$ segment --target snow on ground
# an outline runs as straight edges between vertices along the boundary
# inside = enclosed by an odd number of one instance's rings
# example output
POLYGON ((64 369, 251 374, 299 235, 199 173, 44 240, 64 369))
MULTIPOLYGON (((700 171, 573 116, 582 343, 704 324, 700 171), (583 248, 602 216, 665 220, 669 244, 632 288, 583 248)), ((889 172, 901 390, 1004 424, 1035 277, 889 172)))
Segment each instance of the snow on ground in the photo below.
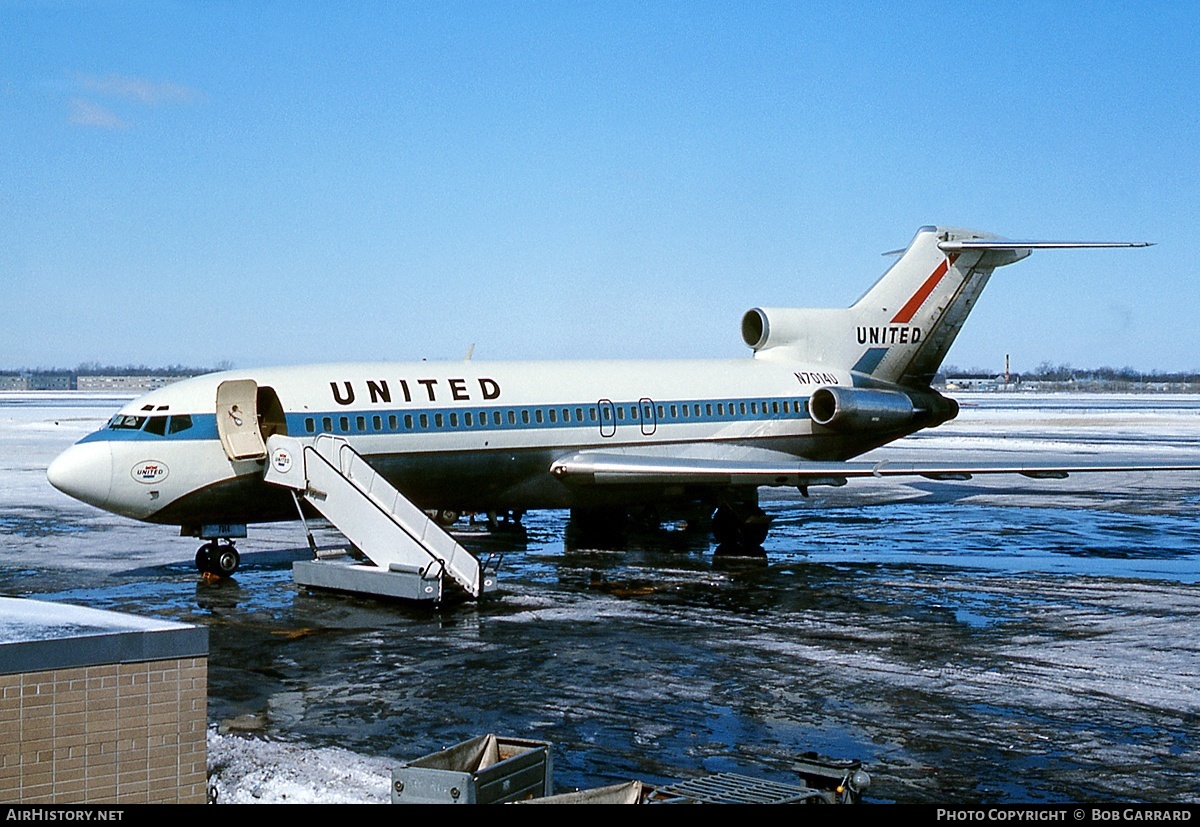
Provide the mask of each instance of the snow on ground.
MULTIPOLYGON (((173 570, 187 571, 195 542, 78 504, 45 483, 45 468, 57 453, 107 420, 123 399, 0 395, 0 571, 26 591, 57 591, 58 599, 104 596, 124 607, 154 598, 231 640, 218 667, 235 673, 230 654, 247 659, 246 675, 279 682, 260 711, 262 729, 251 735, 212 729, 208 738, 210 778, 218 803, 386 803, 397 758, 370 755, 380 742, 411 760, 403 744, 453 743, 446 730, 402 727, 358 736, 354 751, 315 745, 346 734, 340 712, 376 702, 394 710, 442 693, 440 682, 479 676, 460 667, 459 644, 494 653, 486 676, 502 710, 486 720, 517 721, 563 739, 563 769, 578 777, 604 774, 577 754, 589 744, 609 769, 629 766, 619 716, 646 705, 664 718, 628 725, 639 753, 663 752, 663 762, 729 769, 726 740, 753 742, 761 716, 775 739, 798 719, 849 733, 891 773, 893 799, 927 801, 950 790, 978 790, 998 801, 1008 788, 993 778, 977 789, 972 778, 996 762, 1013 770, 1012 795, 1165 796, 1197 800, 1192 769, 1200 764, 1193 735, 1199 687, 1195 556, 1157 557, 1143 543, 1189 546, 1196 525, 1134 520, 1135 514, 1195 515, 1200 509, 1200 477, 1079 475, 1064 481, 1017 481, 978 477, 969 484, 864 480, 780 506, 770 548, 777 564, 743 603, 724 604, 746 575, 657 559, 625 584, 624 553, 576 552, 566 561, 559 538, 517 552, 508 595, 480 616, 448 616, 444 628, 382 609, 367 625, 424 630, 398 652, 337 626, 346 607, 334 600, 296 600, 309 615, 269 622, 270 599, 293 600, 270 567, 247 570, 243 589, 205 590, 173 570), (614 634, 639 642, 661 668, 648 683, 610 667, 600 649, 614 634), (566 663, 547 673, 546 709, 527 710, 525 668, 561 654, 566 663), (1027 535, 1063 552, 1053 556, 1008 532, 1015 504, 1038 508, 1022 514, 1027 535), (367 683, 342 698, 330 681, 374 680, 410 667, 389 688, 367 683), (1104 532, 1057 509, 1120 512, 1104 532), (336 656, 319 664, 287 636, 299 623, 312 650, 336 656), (899 503, 916 498, 922 508, 888 507, 885 518, 861 507, 869 501, 899 503), (1134 758, 1166 777, 1150 792, 1134 758), (928 765, 949 751, 959 758, 932 780, 928 765), (670 735, 711 726, 710 743, 670 735), (262 644, 241 646, 260 623, 262 644), (379 658, 378 669, 361 665, 363 651, 379 658), (294 711, 280 711, 282 698, 299 699, 294 711), (1114 768, 1110 779, 1097 780, 1096 767, 1114 768), (1073 775, 1065 787, 1040 778, 1073 775), (1114 530, 1130 539, 1110 549, 1114 530), (723 672, 727 660, 747 685, 723 672), (611 590, 587 577, 613 578, 611 590)), ((1088 453, 1188 462, 1200 455, 1200 407, 1194 397, 1042 397, 956 394, 965 404, 959 420, 872 453, 899 461, 988 460, 1004 453, 1088 453)), ((300 530, 282 526, 256 532, 253 549, 301 547, 300 530)), ((210 672, 210 713, 216 722, 243 711, 241 703, 219 698, 210 672)))
POLYGON ((390 803, 391 770, 397 763, 394 759, 365 757, 339 748, 320 748, 232 734, 222 734, 210 729, 207 740, 210 799, 215 794, 217 804, 289 803, 390 803))

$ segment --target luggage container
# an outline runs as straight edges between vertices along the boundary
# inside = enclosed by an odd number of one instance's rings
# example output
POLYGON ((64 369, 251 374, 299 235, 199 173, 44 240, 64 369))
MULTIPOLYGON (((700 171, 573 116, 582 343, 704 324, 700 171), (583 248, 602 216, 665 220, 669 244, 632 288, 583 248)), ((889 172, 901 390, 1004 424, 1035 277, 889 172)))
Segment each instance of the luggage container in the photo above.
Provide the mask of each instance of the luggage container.
POLYGON ((471 804, 502 803, 546 796, 552 794, 552 760, 549 742, 504 737, 488 734, 466 741, 399 766, 393 770, 391 800, 393 804, 471 804))

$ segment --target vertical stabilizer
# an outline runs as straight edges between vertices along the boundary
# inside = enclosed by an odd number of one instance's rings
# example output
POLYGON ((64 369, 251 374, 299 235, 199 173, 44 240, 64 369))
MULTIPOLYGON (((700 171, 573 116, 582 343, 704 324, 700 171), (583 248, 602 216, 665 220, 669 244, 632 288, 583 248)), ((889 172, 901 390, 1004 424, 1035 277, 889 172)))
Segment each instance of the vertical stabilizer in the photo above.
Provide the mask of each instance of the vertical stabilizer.
POLYGON ((1022 260, 1034 249, 1053 249, 1151 246, 1151 242, 1014 241, 988 233, 948 227, 922 226, 891 268, 849 309, 753 308, 742 319, 742 339, 755 350, 756 357, 800 362, 851 371, 857 382, 897 384, 913 388, 927 388, 995 268, 1022 260))
POLYGON ((995 267, 1017 261, 1030 251, 1022 249, 942 249, 949 242, 970 240, 983 243, 1003 241, 997 236, 981 232, 925 225, 893 265, 850 309, 753 309, 743 318, 743 337, 762 357, 794 359, 849 370, 869 384, 870 380, 919 387, 928 385, 995 267))
POLYGON ((912 386, 926 386, 931 381, 996 266, 1012 263, 1028 255, 1028 250, 961 249, 946 252, 940 244, 968 239, 982 241, 1001 240, 998 236, 967 230, 939 227, 922 227, 899 260, 849 311, 853 318, 855 343, 859 349, 850 370, 879 380, 912 386))

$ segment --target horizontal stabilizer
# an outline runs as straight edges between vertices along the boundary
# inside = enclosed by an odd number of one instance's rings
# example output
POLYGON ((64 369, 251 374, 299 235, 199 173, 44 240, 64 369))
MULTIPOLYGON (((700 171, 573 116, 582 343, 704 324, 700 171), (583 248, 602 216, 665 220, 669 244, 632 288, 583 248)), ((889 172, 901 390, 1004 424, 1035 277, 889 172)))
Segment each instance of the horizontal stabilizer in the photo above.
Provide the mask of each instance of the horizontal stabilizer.
POLYGON ((968 250, 1021 250, 1044 249, 1103 248, 1136 248, 1153 246, 1155 242, 1120 242, 1052 241, 992 239, 963 239, 943 241, 938 244, 939 249, 948 252, 958 252, 968 250))

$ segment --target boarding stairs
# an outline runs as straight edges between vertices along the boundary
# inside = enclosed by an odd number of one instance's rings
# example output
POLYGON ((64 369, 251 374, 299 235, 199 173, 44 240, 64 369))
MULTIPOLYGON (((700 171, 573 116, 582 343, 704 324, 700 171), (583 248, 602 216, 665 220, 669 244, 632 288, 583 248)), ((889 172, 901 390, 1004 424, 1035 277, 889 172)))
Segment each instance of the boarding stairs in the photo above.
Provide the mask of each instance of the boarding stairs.
MULTIPOLYGON (((412 580, 418 590, 413 597, 440 600, 442 580, 447 579, 476 600, 495 582, 483 563, 380 475, 344 438, 329 434, 321 434, 311 441, 273 434, 266 440, 267 462, 264 479, 269 483, 291 489, 296 498, 305 500, 340 531, 375 567, 355 567, 393 575, 392 580, 412 580)), ((371 592, 406 597, 405 591, 386 588, 371 592)), ((350 591, 367 591, 349 586, 350 591)))

